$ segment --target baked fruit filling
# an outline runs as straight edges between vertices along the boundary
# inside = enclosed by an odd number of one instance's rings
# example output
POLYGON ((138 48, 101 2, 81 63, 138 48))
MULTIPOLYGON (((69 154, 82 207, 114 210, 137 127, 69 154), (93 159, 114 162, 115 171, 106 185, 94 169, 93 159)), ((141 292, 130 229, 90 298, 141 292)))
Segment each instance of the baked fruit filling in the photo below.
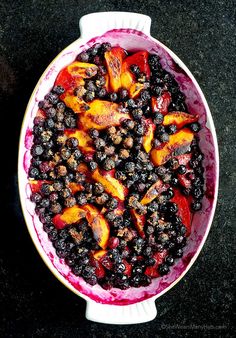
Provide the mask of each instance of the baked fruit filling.
POLYGON ((39 108, 33 124, 33 144, 31 150, 32 157, 28 175, 32 192, 31 199, 35 204, 35 210, 59 257, 65 260, 75 275, 80 276, 88 283, 92 285, 98 284, 107 290, 113 287, 124 289, 149 285, 153 278, 168 274, 176 259, 182 257, 184 248, 191 231, 191 221, 193 213, 201 209, 201 201, 204 195, 203 155, 199 147, 197 134, 201 128, 196 114, 190 114, 185 103, 185 97, 174 77, 163 68, 159 57, 144 50, 131 53, 118 46, 112 47, 109 43, 97 44, 79 54, 76 60, 60 71, 52 89, 39 104, 39 108))

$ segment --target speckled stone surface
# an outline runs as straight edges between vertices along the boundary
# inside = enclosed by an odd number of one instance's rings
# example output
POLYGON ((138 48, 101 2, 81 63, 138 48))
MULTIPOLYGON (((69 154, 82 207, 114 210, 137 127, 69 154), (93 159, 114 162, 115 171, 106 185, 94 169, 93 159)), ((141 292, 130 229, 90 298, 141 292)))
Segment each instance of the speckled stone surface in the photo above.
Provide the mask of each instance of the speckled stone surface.
POLYGON ((1 123, 2 128, 8 131, 5 138, 1 137, 1 161, 4 173, 1 180, 1 216, 4 211, 7 219, 1 221, 0 270, 0 337, 79 337, 94 338, 123 337, 233 337, 233 320, 235 316, 233 308, 235 281, 235 255, 233 251, 235 243, 236 127, 236 87, 235 60, 236 40, 235 17, 235 0, 162 1, 158 0, 137 1, 105 0, 9 1, 3 0, 0 4, 0 77, 1 123), (90 12, 110 10, 123 10, 134 11, 150 15, 152 19, 152 35, 164 43, 182 59, 194 74, 206 96, 215 122, 219 142, 221 166, 219 200, 212 228, 206 243, 197 261, 180 283, 156 301, 158 315, 155 320, 149 323, 129 326, 104 325, 85 321, 85 302, 65 288, 48 270, 37 253, 28 234, 20 208, 17 187, 16 165, 20 127, 26 105, 32 91, 40 75, 52 59, 66 46, 79 36, 78 22, 81 16, 90 12))

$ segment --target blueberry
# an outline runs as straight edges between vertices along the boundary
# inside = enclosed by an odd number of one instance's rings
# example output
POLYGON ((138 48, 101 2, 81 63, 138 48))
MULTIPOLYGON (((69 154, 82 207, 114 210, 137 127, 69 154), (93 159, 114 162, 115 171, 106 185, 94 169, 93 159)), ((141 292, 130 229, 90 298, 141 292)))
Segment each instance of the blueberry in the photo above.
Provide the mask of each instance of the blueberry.
POLYGON ((46 93, 45 100, 47 100, 52 104, 54 105, 57 104, 59 99, 58 100, 58 95, 54 93, 50 92, 47 94, 46 93))
POLYGON ((164 195, 168 201, 169 200, 172 199, 174 196, 174 192, 172 188, 169 188, 164 192, 161 194, 164 195))
POLYGON ((156 262, 156 261, 153 257, 149 257, 151 258, 148 258, 145 262, 147 266, 153 266, 156 262))
POLYGON ((130 66, 130 69, 133 74, 138 75, 140 74, 140 70, 138 66, 134 64, 130 66))
POLYGON ((39 176, 39 170, 38 169, 34 167, 30 167, 29 173, 29 177, 37 179, 39 176))
POLYGON ((132 112, 133 118, 136 120, 140 120, 142 118, 143 114, 143 113, 142 109, 138 108, 136 110, 135 108, 132 112))
POLYGON ((138 239, 134 239, 132 243, 133 245, 133 247, 135 251, 138 255, 140 254, 144 245, 144 240, 141 238, 136 238, 138 239))
POLYGON ((105 51, 110 51, 112 47, 110 43, 108 42, 104 42, 106 43, 102 43, 101 48, 102 53, 107 52, 105 51))
MULTIPOLYGON (((73 267, 75 264, 75 259, 73 257, 67 256, 65 259, 65 261, 68 266, 73 267)), ((81 270, 82 272, 82 268, 81 266, 81 270)))
POLYGON ((152 212, 158 211, 159 207, 158 203, 154 201, 150 203, 150 205, 149 203, 147 208, 148 212, 154 213, 152 212))
POLYGON ((177 213, 178 211, 178 207, 176 203, 172 202, 168 202, 167 208, 168 206, 168 211, 171 213, 177 213))
POLYGON ((94 161, 92 161, 88 163, 88 166, 90 170, 94 171, 97 167, 97 163, 94 161))
POLYGON ((134 126, 134 131, 137 136, 143 136, 145 131, 144 126, 141 124, 136 124, 135 128, 134 126))
POLYGON ((78 139, 74 137, 71 137, 67 139, 66 144, 69 148, 74 149, 76 149, 77 148, 79 144, 78 139))
POLYGON ((126 102, 127 106, 130 108, 136 108, 136 104, 134 100, 132 99, 128 99, 126 102))
POLYGON ((170 135, 174 134, 175 132, 176 134, 177 129, 176 125, 172 124, 168 126, 167 129, 167 133, 170 135))
POLYGON ((155 113, 153 121, 155 125, 160 125, 163 121, 164 118, 162 114, 158 112, 156 113, 155 113))
POLYGON ((49 233, 53 230, 55 230, 55 226, 50 222, 51 223, 45 223, 43 226, 44 231, 47 233, 49 233))
POLYGON ((64 120, 65 124, 65 126, 68 128, 72 128, 70 129, 76 128, 77 122, 76 118, 73 116, 66 116, 64 120))
POLYGON ((85 205, 87 203, 87 199, 86 194, 85 194, 81 192, 82 193, 78 193, 76 199, 77 199, 77 203, 80 205, 85 205))
POLYGON ((167 203, 162 203, 164 204, 160 204, 159 208, 160 212, 163 212, 164 213, 168 211, 168 207, 167 203))
POLYGON ((41 190, 42 194, 47 195, 49 195, 50 194, 52 189, 51 185, 47 183, 43 183, 40 190, 41 190))
POLYGON ((114 160, 110 159, 112 158, 107 158, 103 163, 103 168, 108 171, 114 169, 116 165, 114 160))
POLYGON ((40 203, 42 199, 42 196, 37 192, 33 193, 32 193, 31 197, 31 201, 35 203, 40 203))
POLYGON ((106 204, 106 206, 109 210, 113 210, 117 208, 118 204, 118 201, 114 198, 110 198, 106 204))
POLYGON ((195 168, 195 173, 198 175, 202 175, 204 171, 204 168, 201 166, 197 166, 199 167, 195 168))
POLYGON ((121 216, 116 216, 114 220, 113 221, 114 228, 115 226, 117 228, 122 226, 123 224, 123 216, 119 215, 121 216))
POLYGON ((133 162, 127 162, 125 165, 125 171, 129 173, 130 173, 134 172, 135 168, 135 163, 133 162))
POLYGON ((159 85, 156 85, 152 86, 151 90, 153 95, 158 97, 159 96, 162 94, 163 90, 163 88, 159 85))
POLYGON ((37 157, 35 156, 39 156, 43 154, 44 150, 42 146, 43 145, 35 145, 31 148, 31 152, 32 156, 37 157))
POLYGON ((156 128, 155 133, 158 138, 161 134, 165 133, 165 127, 162 125, 158 125, 156 128))
POLYGON ((151 98, 150 94, 148 90, 142 90, 140 94, 140 98, 144 101, 146 102, 147 101, 151 99, 151 98))
POLYGON ((174 176, 171 180, 171 185, 175 187, 176 186, 178 185, 178 179, 175 177, 174 176))
POLYGON ((57 113, 55 108, 52 107, 46 110, 46 116, 49 118, 54 118, 56 116, 56 112, 57 113))
POLYGON ((194 188, 192 192, 193 196, 197 199, 201 199, 203 197, 204 193, 202 189, 203 188, 196 187, 198 188, 194 188))
POLYGON ((143 255, 146 256, 151 256, 152 254, 152 248, 149 246, 147 246, 147 247, 143 249, 143 255))
POLYGON ((94 91, 87 91, 84 97, 85 102, 90 102, 94 99, 95 95, 94 91))
POLYGON ((99 91, 97 92, 97 96, 100 98, 104 98, 107 94, 107 90, 104 88, 103 88, 99 89, 99 91))
POLYGON ((152 70, 156 70, 159 69, 160 65, 159 61, 159 57, 156 55, 152 54, 150 55, 149 56, 149 63, 150 67, 152 70))
POLYGON ((68 254, 67 250, 63 249, 57 249, 56 252, 58 257, 61 258, 65 258, 68 254))
POLYGON ((124 272, 126 268, 124 263, 120 263, 116 265, 115 266, 114 271, 117 273, 123 273, 124 272))
POLYGON ((89 57, 88 53, 84 51, 85 52, 81 52, 76 58, 76 60, 83 62, 88 62, 89 58, 89 57))
POLYGON ((193 132, 198 133, 200 131, 201 127, 199 123, 197 122, 190 124, 190 128, 193 132))
POLYGON ((160 266, 159 264, 158 270, 161 276, 168 274, 170 270, 168 265, 166 264, 161 264, 160 266))
POLYGON ((48 237, 51 241, 55 241, 57 239, 58 233, 57 235, 57 231, 58 230, 54 229, 49 232, 48 233, 48 237))
POLYGON ((173 256, 177 258, 181 258, 183 255, 183 249, 181 248, 179 248, 174 251, 173 252, 173 256))
POLYGON ((202 203, 201 202, 196 200, 197 201, 193 201, 191 204, 191 207, 193 211, 199 211, 202 207, 202 203))
POLYGON ((58 203, 53 203, 50 208, 50 210, 53 214, 57 214, 61 213, 62 209, 62 206, 58 203))
POLYGON ((66 243, 64 239, 59 239, 55 241, 54 240, 53 244, 56 249, 63 249, 61 250, 65 249, 66 245, 66 243))
POLYGON ((186 173, 186 169, 187 170, 185 165, 180 165, 177 170, 178 174, 182 175, 186 173))
POLYGON ((133 276, 130 282, 132 286, 137 287, 141 286, 140 285, 141 280, 141 276, 139 274, 134 276, 133 276))
POLYGON ((116 216, 114 212, 110 211, 111 212, 107 212, 105 215, 106 218, 108 222, 113 222, 115 220, 116 216))
POLYGON ((97 138, 94 140, 94 144, 97 150, 102 150, 105 146, 105 141, 101 138, 97 138))
POLYGON ((134 268, 133 266, 132 272, 134 275, 138 274, 142 274, 143 270, 144 269, 140 266, 135 266, 134 268))
POLYGON ((123 88, 121 88, 119 92, 120 100, 122 100, 122 101, 127 98, 128 94, 129 94, 127 90, 123 88))
POLYGON ((52 90, 52 92, 58 95, 61 95, 65 91, 63 87, 59 85, 55 86, 54 86, 52 90))
POLYGON ((110 100, 113 102, 117 101, 118 97, 116 93, 111 93, 110 96, 110 100))
POLYGON ((169 141, 169 137, 168 133, 165 132, 161 134, 160 133, 159 140, 164 143, 169 141))
POLYGON ((194 152, 193 157, 196 161, 201 162, 204 158, 204 154, 200 152, 201 153, 195 153, 194 152))
POLYGON ((174 263, 174 258, 170 255, 168 256, 166 256, 165 261, 167 265, 172 266, 174 263))
MULTIPOLYGON (((90 80, 90 82, 89 80, 86 84, 86 89, 89 91, 94 92, 98 89, 97 88, 94 82, 90 80)), ((100 79, 99 77, 98 82, 100 79)))
POLYGON ((93 128, 89 130, 89 134, 92 139, 95 139, 99 137, 99 131, 96 129, 93 128))
POLYGON ((99 151, 95 153, 95 158, 98 163, 102 163, 106 158, 106 154, 104 152, 100 151, 99 151))

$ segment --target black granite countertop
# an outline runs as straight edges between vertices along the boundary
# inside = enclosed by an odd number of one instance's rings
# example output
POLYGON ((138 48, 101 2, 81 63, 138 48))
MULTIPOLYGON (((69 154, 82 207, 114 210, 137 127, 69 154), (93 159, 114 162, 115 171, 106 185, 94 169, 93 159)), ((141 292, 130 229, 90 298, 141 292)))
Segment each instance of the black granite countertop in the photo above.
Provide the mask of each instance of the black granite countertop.
POLYGON ((3 131, 0 156, 2 165, 1 196, 0 293, 0 337, 85 337, 89 338, 128 337, 233 337, 233 293, 235 286, 235 279, 233 275, 235 268, 235 218, 235 206, 236 160, 236 113, 235 52, 236 48, 235 9, 235 0, 198 0, 194 1, 168 0, 127 1, 115 0, 84 0, 10 1, 2 0, 0 4, 0 71, 1 125, 3 131), (43 263, 30 238, 20 209, 17 185, 17 157, 19 132, 27 102, 38 79, 51 60, 65 47, 79 36, 79 18, 86 13, 110 10, 126 10, 149 14, 153 19, 151 34, 164 43, 178 55, 191 70, 198 81, 206 96, 214 119, 219 141, 221 166, 219 200, 211 231, 204 247, 197 261, 180 283, 156 301, 158 315, 154 321, 144 324, 125 326, 106 325, 90 322, 85 319, 85 302, 64 287, 50 272, 43 263))

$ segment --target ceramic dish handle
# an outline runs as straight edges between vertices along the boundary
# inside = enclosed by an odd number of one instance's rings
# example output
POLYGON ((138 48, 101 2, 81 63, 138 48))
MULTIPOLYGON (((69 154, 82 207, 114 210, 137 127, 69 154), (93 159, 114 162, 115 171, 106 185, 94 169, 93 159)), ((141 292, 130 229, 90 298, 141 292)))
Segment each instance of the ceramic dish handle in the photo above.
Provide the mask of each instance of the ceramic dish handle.
POLYGON ((151 17, 142 14, 127 12, 99 12, 97 13, 93 13, 86 15, 81 18, 79 23, 80 27, 81 34, 81 38, 88 40, 103 34, 108 31, 114 29, 118 29, 122 28, 133 29, 140 31, 146 34, 146 35, 150 35, 151 17))
POLYGON ((97 303, 94 301, 87 301, 86 314, 86 318, 89 320, 102 323, 111 324, 134 324, 146 322, 153 320, 156 316, 157 312, 154 299, 149 299, 135 304, 122 306, 109 305, 97 303))

